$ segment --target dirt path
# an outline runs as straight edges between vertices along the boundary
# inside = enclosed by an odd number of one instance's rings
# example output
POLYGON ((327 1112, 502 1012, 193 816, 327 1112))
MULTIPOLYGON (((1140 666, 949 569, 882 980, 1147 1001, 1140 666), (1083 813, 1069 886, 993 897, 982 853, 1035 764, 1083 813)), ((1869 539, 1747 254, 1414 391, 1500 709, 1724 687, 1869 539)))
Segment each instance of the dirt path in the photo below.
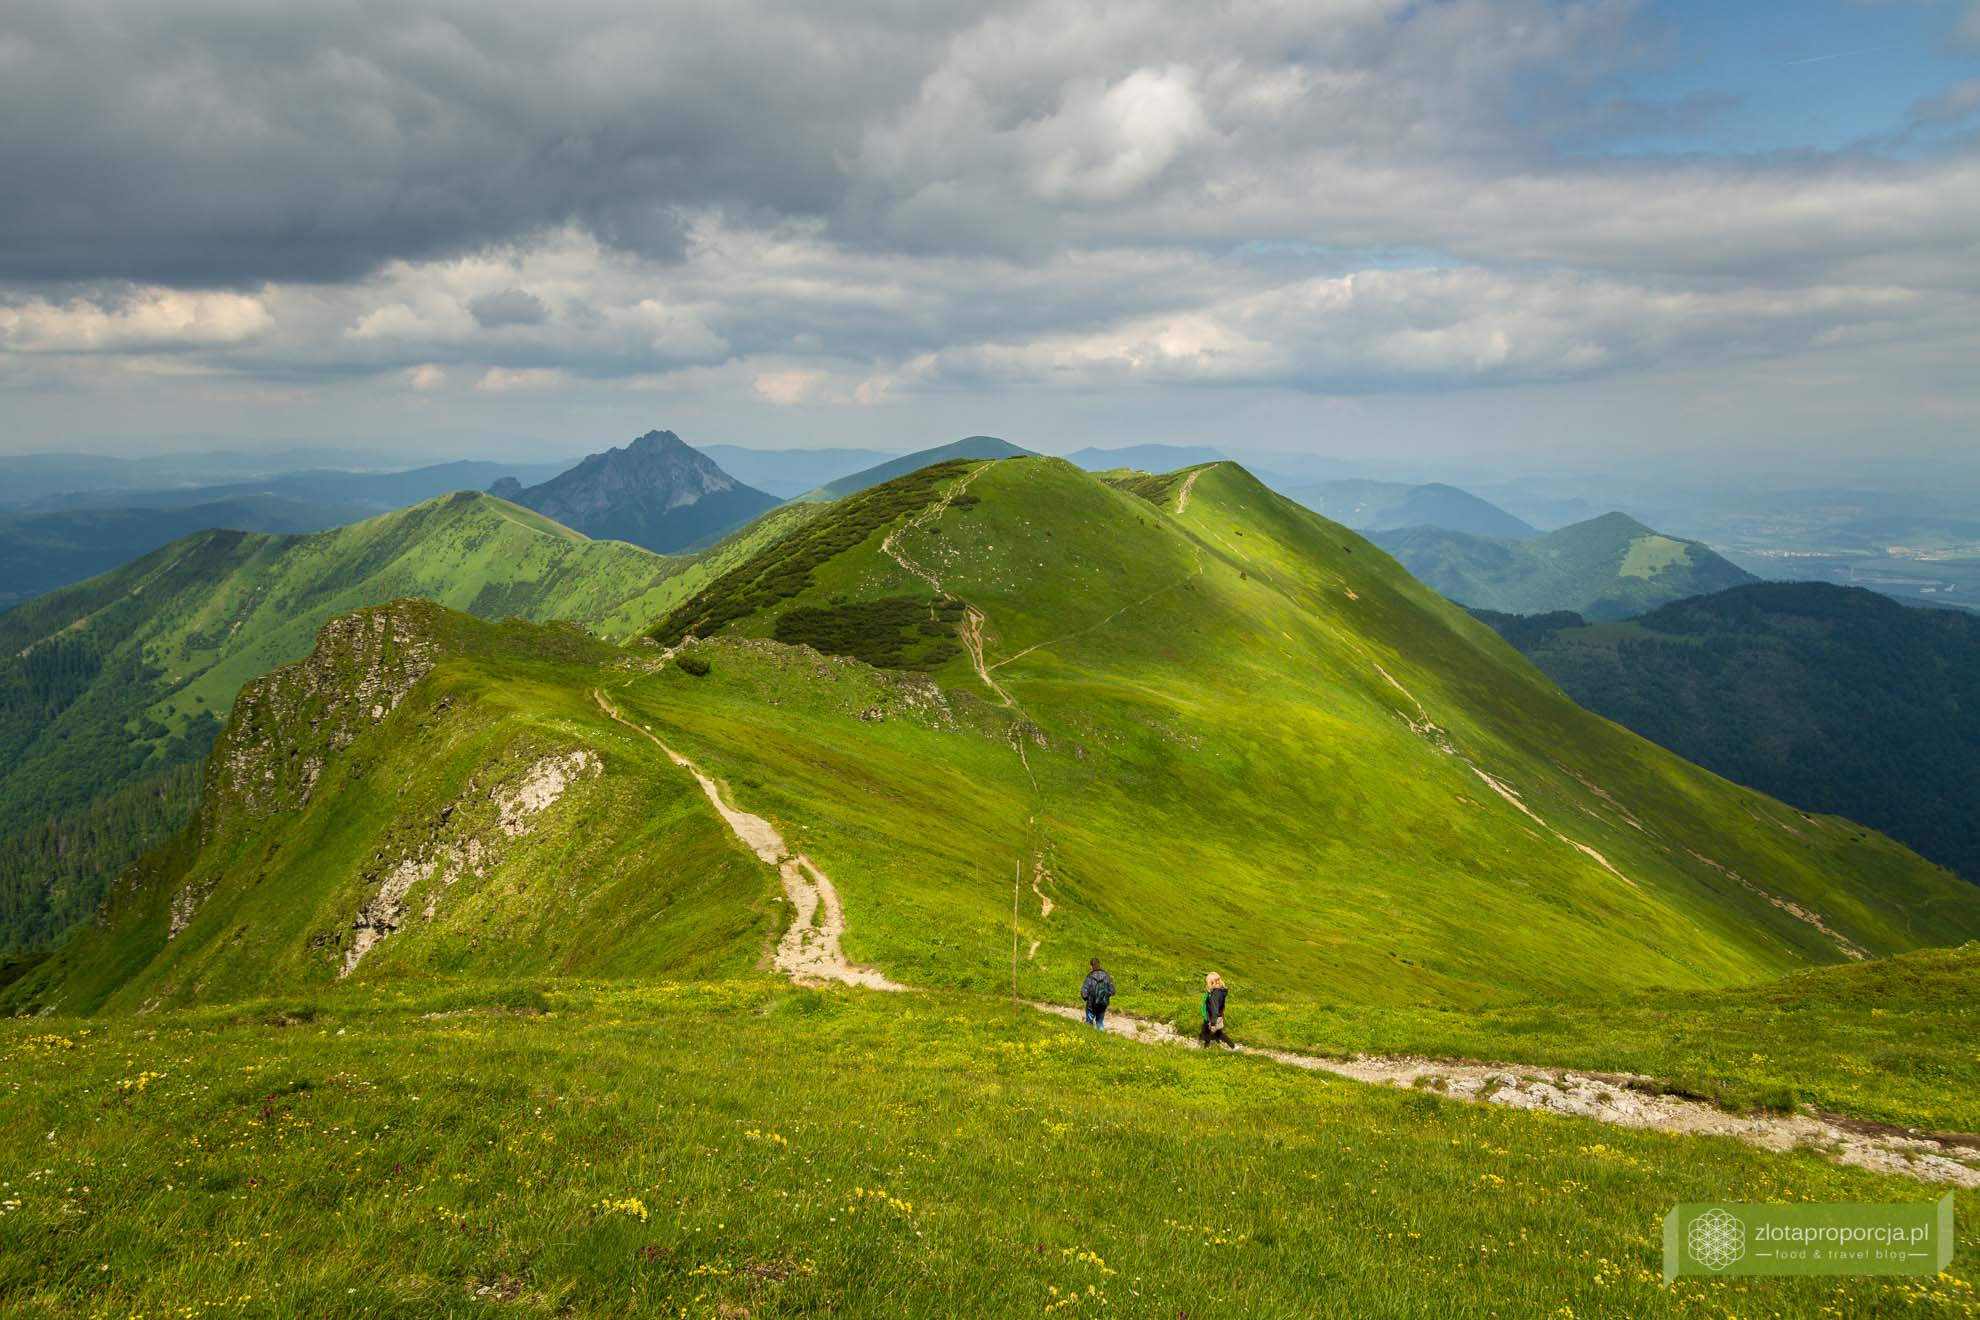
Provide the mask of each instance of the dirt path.
POLYGON ((792 852, 771 822, 725 802, 716 783, 692 762, 669 747, 652 731, 625 718, 601 690, 593 690, 597 705, 613 720, 651 740, 674 763, 690 772, 730 831, 763 862, 777 870, 795 914, 780 942, 774 956, 774 966, 798 985, 815 985, 836 982, 878 990, 899 991, 908 989, 873 969, 852 964, 840 949, 846 918, 834 884, 806 855, 792 852))
POLYGON ((1209 468, 1205 467, 1190 472, 1181 486, 1175 512, 1180 515, 1186 512, 1191 493, 1198 479, 1209 468))
MULTIPOLYGON (((1236 1052, 1258 1055, 1289 1066, 1371 1084, 1429 1091, 1453 1099, 1586 1118, 1619 1126, 1652 1129, 1676 1134, 1732 1137, 1764 1149, 1782 1152, 1809 1146, 1845 1165, 1968 1188, 1980 1188, 1980 1169, 1967 1162, 1980 1157, 1980 1138, 1914 1133, 1846 1120, 1806 1115, 1730 1114, 1702 1100, 1659 1093, 1654 1079, 1557 1069, 1395 1056, 1358 1056, 1342 1060, 1241 1045, 1236 1052)), ((1141 1043, 1198 1048, 1196 1041, 1159 1022, 1115 1012, 1108 1015, 1109 1030, 1141 1043)), ((1031 1008, 1079 1022, 1083 1011, 1066 1005, 1029 1001, 1031 1008)))
MULTIPOLYGON (((958 599, 948 592, 936 573, 913 559, 898 543, 904 532, 919 528, 940 517, 950 506, 990 464, 986 463, 961 478, 936 503, 890 532, 882 541, 881 550, 906 571, 924 581, 940 597, 958 599)), ((987 617, 971 603, 962 600, 966 617, 957 632, 977 676, 1005 708, 1016 709, 1016 701, 991 675, 984 658, 983 628, 987 617)))

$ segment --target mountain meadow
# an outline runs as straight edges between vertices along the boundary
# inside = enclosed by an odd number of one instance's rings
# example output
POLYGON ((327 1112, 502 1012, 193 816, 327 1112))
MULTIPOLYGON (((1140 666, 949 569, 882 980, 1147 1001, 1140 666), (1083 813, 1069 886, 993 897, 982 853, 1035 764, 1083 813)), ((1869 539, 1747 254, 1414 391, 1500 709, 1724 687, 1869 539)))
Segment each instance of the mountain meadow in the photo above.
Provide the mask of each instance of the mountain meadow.
MULTIPOLYGON (((23 1314, 429 1314, 1391 1316, 1975 1315, 1980 888, 1854 820, 1784 805, 1582 708, 1508 642, 1367 540, 1220 462, 1163 474, 964 455, 777 509, 696 558, 589 540, 510 503, 466 493, 317 537, 201 537, 3 616, 21 698, 17 760, 70 767, 48 727, 151 733, 114 792, 204 759, 191 819, 125 869, 71 936, 0 971, 10 1101, 0 1116, 0 1303, 23 1314), (1953 1268, 1935 1278, 1661 1279, 1661 1222, 1679 1200, 1933 1201, 1952 1188, 1963 1230, 1953 1268), (1097 956, 1119 984, 1108 1035, 1057 1017, 1097 956), (1189 1049, 1209 971, 1228 980, 1234 1052, 1189 1049), (1601 1114, 1556 1102, 1594 1081, 1614 1090, 1601 1114), (1408 1062, 1415 1085, 1358 1081, 1408 1062), (1800 1122, 1834 1138, 1768 1142, 1800 1122)), ((1653 579, 1688 559, 1629 538, 1653 579)))

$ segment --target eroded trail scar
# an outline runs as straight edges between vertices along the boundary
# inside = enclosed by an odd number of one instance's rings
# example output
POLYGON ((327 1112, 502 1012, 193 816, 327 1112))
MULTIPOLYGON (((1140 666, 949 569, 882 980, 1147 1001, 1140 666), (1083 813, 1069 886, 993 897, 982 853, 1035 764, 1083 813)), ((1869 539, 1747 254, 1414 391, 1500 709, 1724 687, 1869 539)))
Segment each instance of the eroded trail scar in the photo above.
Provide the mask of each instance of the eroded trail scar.
MULTIPOLYGON (((882 541, 881 549, 906 571, 926 582, 938 597, 953 598, 934 571, 915 561, 899 543, 901 535, 938 519, 983 471, 987 470, 987 464, 973 470, 955 483, 936 503, 891 531, 882 541)), ((957 632, 978 677, 1004 707, 1016 709, 1016 701, 991 675, 984 656, 983 627, 987 617, 971 603, 962 600, 966 618, 957 632)))
POLYGON ((651 740, 674 763, 690 772, 731 832, 763 862, 777 870, 795 915, 777 947, 773 965, 797 984, 814 985, 836 982, 879 990, 898 991, 908 989, 873 969, 852 964, 842 953, 841 938, 846 925, 843 907, 832 881, 805 854, 791 852, 778 830, 767 820, 725 802, 716 783, 691 761, 669 747, 651 730, 626 719, 602 691, 594 690, 594 698, 605 715, 651 740))
POLYGON ((1185 478, 1180 490, 1175 512, 1179 515, 1186 512, 1191 494, 1198 479, 1208 467, 1191 471, 1185 478))

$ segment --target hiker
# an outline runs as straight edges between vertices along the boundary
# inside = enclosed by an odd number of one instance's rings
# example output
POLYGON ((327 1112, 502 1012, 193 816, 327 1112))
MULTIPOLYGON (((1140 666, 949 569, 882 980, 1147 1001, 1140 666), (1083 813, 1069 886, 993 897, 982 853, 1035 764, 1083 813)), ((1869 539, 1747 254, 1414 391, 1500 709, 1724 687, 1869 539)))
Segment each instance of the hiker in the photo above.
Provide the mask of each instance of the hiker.
POLYGON ((1206 991, 1203 1001, 1203 1020, 1199 1038, 1201 1046, 1207 1047, 1215 1040, 1234 1050, 1237 1046, 1224 1032, 1224 1015, 1227 993, 1225 983, 1217 973, 1211 972, 1206 977, 1206 991))
POLYGON ((1097 957, 1090 959, 1090 970, 1081 987, 1080 995, 1085 1007, 1085 1022, 1097 1029, 1104 1031, 1104 1017, 1116 987, 1109 973, 1104 970, 1097 957))

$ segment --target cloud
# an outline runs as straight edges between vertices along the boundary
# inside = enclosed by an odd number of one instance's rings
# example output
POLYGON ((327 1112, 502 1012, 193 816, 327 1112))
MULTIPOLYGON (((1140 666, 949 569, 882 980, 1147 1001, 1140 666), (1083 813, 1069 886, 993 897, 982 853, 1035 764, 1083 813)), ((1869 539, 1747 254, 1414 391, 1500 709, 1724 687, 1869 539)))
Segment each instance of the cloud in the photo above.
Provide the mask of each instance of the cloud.
POLYGON ((1932 97, 1921 100, 1912 107, 1909 117, 1912 122, 1923 124, 1952 123, 1964 118, 1980 107, 1980 79, 1972 79, 1957 84, 1932 97))
POLYGON ((552 368, 532 368, 514 369, 495 367, 487 370, 476 384, 474 389, 487 393, 504 393, 547 390, 567 383, 565 372, 552 368))
MULTIPOLYGON (((1562 274, 1520 277, 1468 270, 1363 271, 1348 276, 1300 281, 1166 315, 1130 319, 1094 332, 953 348, 913 362, 913 375, 927 383, 1002 382, 1090 387, 1124 382, 1267 385, 1327 393, 1535 383, 1813 348, 1916 333, 1925 298, 1905 289, 1860 288, 1803 292, 1661 289, 1562 274)), ((1957 319, 1964 303, 1940 299, 1937 329, 1957 319)))
POLYGON ((1956 24, 1951 35, 1952 42, 1958 47, 1965 50, 1980 50, 1980 3, 1975 3, 1970 0, 1956 24))
POLYGON ((159 288, 133 288, 109 306, 79 298, 59 305, 38 297, 10 306, 0 305, 0 344, 10 351, 80 353, 129 352, 166 353, 246 343, 268 331, 273 320, 261 297, 225 292, 190 292, 159 288))
POLYGON ((523 289, 511 288, 500 292, 485 294, 470 300, 468 308, 475 321, 485 329, 516 325, 541 325, 549 320, 549 309, 539 297, 523 289))
MULTIPOLYGON (((1954 132, 1916 133, 1901 155, 1863 146, 1832 152, 1631 154, 1634 137, 1688 132, 1727 104, 1713 89, 1660 100, 1621 93, 1618 79, 1670 58, 1665 21, 1624 0, 1277 0, 1065 6, 1050 0, 861 0, 823 10, 788 0, 572 0, 555 12, 517 0, 423 0, 417 7, 271 6, 248 15, 232 0, 184 0, 168 12, 136 0, 14 0, 0 24, 0 369, 53 380, 61 356, 302 389, 382 377, 418 390, 475 381, 427 400, 429 411, 515 391, 574 402, 621 382, 706 391, 742 407, 888 403, 888 416, 969 390, 1255 389, 1343 395, 1561 385, 1735 361, 1831 361, 1875 343, 1952 344, 1980 315, 1980 145, 1954 132)), ((1959 124, 1977 105, 1969 82, 1914 107, 1911 123, 1959 124)))
POLYGON ((814 389, 826 379, 826 373, 820 370, 788 370, 757 373, 754 379, 754 388, 757 395, 765 401, 782 406, 795 405, 806 401, 814 389))

